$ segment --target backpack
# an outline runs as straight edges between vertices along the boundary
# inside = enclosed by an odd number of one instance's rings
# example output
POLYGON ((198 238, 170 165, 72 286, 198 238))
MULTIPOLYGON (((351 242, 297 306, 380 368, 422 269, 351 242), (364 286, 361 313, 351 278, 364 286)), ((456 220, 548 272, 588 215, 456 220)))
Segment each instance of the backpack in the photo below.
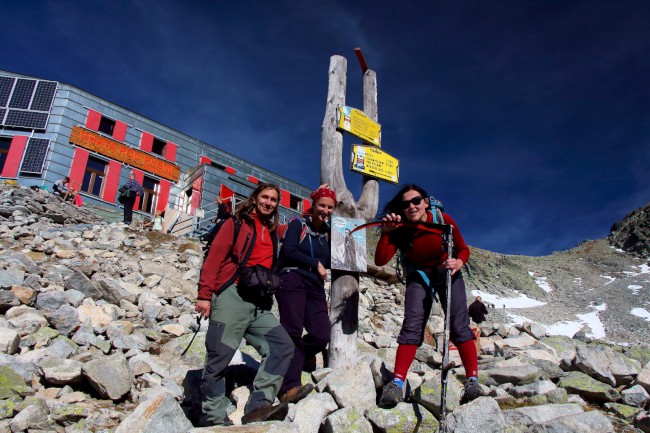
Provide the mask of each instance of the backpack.
POLYGON ((233 219, 235 224, 234 231, 233 244, 237 243, 236 242, 241 228, 242 222, 233 216, 229 218, 217 221, 209 230, 200 237, 200 241, 205 242, 205 246, 203 248, 204 255, 204 259, 207 258, 208 253, 212 243, 216 237, 217 233, 228 219, 233 219))

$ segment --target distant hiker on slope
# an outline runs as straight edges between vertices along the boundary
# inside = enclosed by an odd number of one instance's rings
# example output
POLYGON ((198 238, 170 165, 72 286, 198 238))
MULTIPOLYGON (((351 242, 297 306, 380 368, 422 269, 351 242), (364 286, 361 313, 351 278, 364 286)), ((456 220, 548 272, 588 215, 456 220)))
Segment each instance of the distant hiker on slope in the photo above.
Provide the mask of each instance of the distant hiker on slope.
POLYGON ((330 264, 330 241, 331 233, 329 221, 336 204, 336 194, 326 184, 311 193, 312 207, 306 215, 292 220, 286 230, 280 255, 282 267, 281 274, 282 285, 276 296, 278 303, 281 323, 293 340, 295 347, 293 358, 280 389, 280 402, 296 402, 305 397, 312 391, 313 387, 310 383, 302 387, 301 374, 306 365, 315 365, 315 355, 325 349, 330 340, 330 324, 324 284, 330 264), (303 328, 308 332, 303 337, 303 328))
POLYGON ((436 211, 444 220, 444 224, 452 224, 453 231, 454 258, 447 258, 442 236, 419 228, 399 226, 402 221, 409 223, 435 222, 427 193, 417 185, 406 185, 386 204, 383 230, 375 253, 375 263, 380 266, 387 264, 399 249, 402 255, 406 280, 404 319, 399 336, 393 381, 384 387, 380 402, 381 406, 393 406, 404 399, 404 383, 408 370, 414 359, 417 348, 422 344, 425 329, 434 299, 432 289, 438 294, 444 310, 446 306, 446 274, 449 269, 452 275, 451 292, 451 311, 444 314, 450 314, 450 339, 457 347, 466 372, 467 380, 461 402, 471 401, 481 395, 481 389, 478 383, 478 365, 477 354, 466 305, 465 285, 460 270, 469 258, 470 252, 454 220, 447 214, 436 211), (422 271, 431 284, 431 288, 418 271, 422 271))

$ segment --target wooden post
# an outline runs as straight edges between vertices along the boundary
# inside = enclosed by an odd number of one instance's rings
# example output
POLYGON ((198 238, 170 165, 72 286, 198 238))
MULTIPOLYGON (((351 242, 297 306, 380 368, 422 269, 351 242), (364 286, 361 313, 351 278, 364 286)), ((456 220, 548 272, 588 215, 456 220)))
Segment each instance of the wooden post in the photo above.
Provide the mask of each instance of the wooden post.
MULTIPOLYGON (((376 215, 378 204, 378 181, 364 176, 362 194, 357 205, 352 194, 347 188, 343 174, 343 134, 337 130, 337 109, 339 105, 345 105, 347 61, 343 56, 332 56, 330 60, 328 93, 324 120, 322 126, 321 171, 321 183, 327 183, 336 191, 338 202, 336 215, 361 219, 368 221, 376 215)), ((329 350, 329 368, 350 368, 357 364, 357 345, 359 286, 359 273, 332 270, 331 295, 330 300, 331 306, 330 321, 332 326, 329 350)), ((377 94, 376 75, 374 71, 366 68, 363 79, 364 111, 373 120, 377 121, 377 94)))

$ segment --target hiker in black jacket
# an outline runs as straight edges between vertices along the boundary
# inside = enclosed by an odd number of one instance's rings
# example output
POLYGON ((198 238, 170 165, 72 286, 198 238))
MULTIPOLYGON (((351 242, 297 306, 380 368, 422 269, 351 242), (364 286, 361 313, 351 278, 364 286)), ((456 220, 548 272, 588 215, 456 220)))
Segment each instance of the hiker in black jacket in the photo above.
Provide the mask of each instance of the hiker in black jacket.
POLYGON ((486 320, 485 316, 488 312, 487 307, 482 302, 482 298, 479 296, 477 296, 474 302, 469 306, 468 311, 471 318, 475 323, 480 324, 486 320))
POLYGON ((282 285, 276 294, 280 315, 280 321, 295 344, 294 354, 279 392, 280 402, 295 402, 307 396, 313 388, 312 384, 302 385, 301 376, 306 361, 315 360, 315 355, 325 349, 330 340, 330 325, 324 285, 330 263, 330 231, 329 220, 336 204, 335 192, 324 184, 311 194, 312 208, 302 217, 290 221, 285 233, 280 255, 282 285), (308 332, 303 337, 303 328, 308 332))

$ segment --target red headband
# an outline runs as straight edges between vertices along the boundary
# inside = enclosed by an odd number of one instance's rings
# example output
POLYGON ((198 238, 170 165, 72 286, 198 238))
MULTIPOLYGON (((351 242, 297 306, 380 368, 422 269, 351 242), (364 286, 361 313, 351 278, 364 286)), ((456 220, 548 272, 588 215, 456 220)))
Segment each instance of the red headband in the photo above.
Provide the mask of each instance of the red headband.
POLYGON ((311 193, 310 196, 312 199, 313 203, 317 202, 320 198, 324 197, 332 199, 335 203, 335 205, 337 201, 335 192, 331 189, 327 187, 321 187, 311 193))

